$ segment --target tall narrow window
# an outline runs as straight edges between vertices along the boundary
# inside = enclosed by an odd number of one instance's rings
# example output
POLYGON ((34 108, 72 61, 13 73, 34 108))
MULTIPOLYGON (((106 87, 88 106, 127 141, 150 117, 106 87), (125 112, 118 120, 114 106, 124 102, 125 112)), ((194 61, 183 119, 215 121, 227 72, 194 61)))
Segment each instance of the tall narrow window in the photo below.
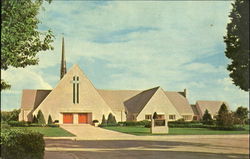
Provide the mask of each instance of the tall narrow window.
POLYGON ((77 103, 79 103, 79 77, 77 75, 77 103))
POLYGON ((75 76, 73 76, 73 102, 75 105, 75 76))

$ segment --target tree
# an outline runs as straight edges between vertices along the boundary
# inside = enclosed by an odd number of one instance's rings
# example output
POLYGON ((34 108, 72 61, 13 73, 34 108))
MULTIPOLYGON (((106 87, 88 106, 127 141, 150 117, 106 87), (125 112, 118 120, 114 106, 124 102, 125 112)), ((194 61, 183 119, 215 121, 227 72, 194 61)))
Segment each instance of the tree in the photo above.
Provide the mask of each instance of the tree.
POLYGON ((245 122, 248 118, 248 109, 245 107, 239 106, 241 107, 238 107, 235 113, 234 113, 236 118, 238 118, 241 124, 244 125, 245 122))
MULTIPOLYGON (((37 53, 41 51, 52 50, 51 42, 53 42, 53 35, 50 29, 46 32, 42 32, 38 30, 38 25, 40 22, 37 16, 39 13, 40 7, 42 6, 43 0, 2 0, 1 2, 2 6, 1 11, 1 70, 7 70, 11 66, 16 68, 21 67, 23 68, 29 65, 34 65, 38 64, 38 57, 36 57, 37 53)), ((10 88, 10 84, 5 81, 1 77, 1 90, 10 88)), ((50 3, 52 0, 44 0, 50 3)))
POLYGON ((154 112, 153 117, 154 120, 157 119, 158 116, 156 112, 154 112))
POLYGON ((1 111, 1 121, 7 121, 5 122, 12 121, 18 121, 19 117, 20 109, 15 109, 11 111, 1 111))
POLYGON ((46 124, 45 121, 44 115, 43 114, 41 110, 39 110, 37 116, 37 120, 39 124, 46 124))
POLYGON ((232 127, 234 122, 233 118, 233 114, 230 112, 228 110, 227 106, 223 103, 220 108, 218 114, 216 121, 217 121, 217 126, 221 128, 230 128, 232 127))
POLYGON ((112 125, 116 124, 116 121, 115 116, 111 115, 113 114, 111 112, 108 116, 107 123, 108 125, 112 125))
POLYGON ((38 123, 37 117, 34 115, 33 118, 32 123, 38 123))
POLYGON ((206 109, 204 114, 202 120, 203 123, 209 125, 213 124, 213 120, 211 115, 208 111, 207 109, 206 109))
POLYGON ((106 120, 104 115, 102 115, 102 121, 101 125, 107 125, 107 120, 106 120))
POLYGON ((49 115, 48 120, 48 124, 53 124, 52 118, 51 115, 49 115))
POLYGON ((227 28, 227 35, 223 37, 226 44, 226 49, 225 53, 227 58, 232 59, 231 64, 228 65, 227 70, 231 72, 230 73, 229 75, 232 79, 235 85, 239 87, 241 89, 245 91, 249 91, 249 52, 249 0, 237 0, 232 4, 233 8, 229 16, 231 20, 232 21, 228 23, 227 28))

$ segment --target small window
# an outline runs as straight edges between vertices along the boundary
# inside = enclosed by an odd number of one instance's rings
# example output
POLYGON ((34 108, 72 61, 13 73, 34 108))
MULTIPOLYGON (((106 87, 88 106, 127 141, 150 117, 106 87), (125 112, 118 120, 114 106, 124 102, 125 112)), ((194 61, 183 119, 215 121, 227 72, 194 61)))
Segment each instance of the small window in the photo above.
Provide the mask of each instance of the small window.
POLYGON ((184 115, 182 116, 184 120, 191 120, 191 115, 184 115))
POLYGON ((175 120, 175 118, 176 120, 175 115, 169 115, 169 119, 171 120, 175 120))
POLYGON ((161 119, 161 120, 166 118, 163 116, 165 115, 157 115, 157 119, 161 119))
POLYGON ((152 117, 152 115, 145 115, 145 119, 148 120, 150 120, 152 117))
POLYGON ((197 116, 193 116, 193 120, 198 120, 198 117, 197 116))

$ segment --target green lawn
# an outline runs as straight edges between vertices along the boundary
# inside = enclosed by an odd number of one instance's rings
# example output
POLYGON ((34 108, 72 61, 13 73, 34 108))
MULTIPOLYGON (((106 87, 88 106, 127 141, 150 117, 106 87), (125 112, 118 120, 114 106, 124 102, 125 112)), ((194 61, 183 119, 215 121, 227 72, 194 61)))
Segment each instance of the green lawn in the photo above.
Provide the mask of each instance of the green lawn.
MULTIPOLYGON (((245 126, 245 129, 247 130, 241 131, 232 131, 218 130, 214 130, 206 128, 169 128, 169 132, 168 135, 218 135, 235 134, 248 134, 249 132, 249 126, 245 126)), ((148 128, 137 126, 128 126, 126 127, 105 127, 103 128, 107 129, 120 132, 136 135, 152 135, 150 132, 150 128, 148 128)))
POLYGON ((11 129, 26 129, 34 131, 39 132, 45 136, 46 137, 69 137, 76 136, 67 131, 59 127, 11 127, 11 129))

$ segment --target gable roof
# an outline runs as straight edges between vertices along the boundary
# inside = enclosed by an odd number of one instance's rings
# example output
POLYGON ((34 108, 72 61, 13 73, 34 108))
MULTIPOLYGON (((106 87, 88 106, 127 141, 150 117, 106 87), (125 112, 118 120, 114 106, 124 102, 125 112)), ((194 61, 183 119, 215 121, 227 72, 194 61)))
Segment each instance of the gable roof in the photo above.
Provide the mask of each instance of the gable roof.
POLYGON ((159 88, 160 87, 157 87, 153 88, 143 91, 140 93, 129 99, 124 102, 125 107, 129 113, 140 113, 140 112, 145 106, 151 98, 159 88))
MULTIPOLYGON (((100 114, 95 116, 101 116, 104 114, 106 117, 110 113, 114 114, 111 109, 102 97, 88 78, 84 73, 79 67, 79 66, 75 64, 70 69, 63 77, 56 86, 45 99, 41 103, 35 110, 32 115, 36 115, 40 109, 44 114, 50 114, 52 118, 58 118, 60 112, 93 112, 93 114, 100 114), (79 94, 73 91, 73 80, 75 76, 80 81, 75 90, 79 90, 79 94)), ((102 120, 98 118, 97 120, 102 120)))
POLYGON ((97 89, 97 90, 99 93, 110 107, 111 107, 112 110, 116 111, 120 111, 125 109, 124 102, 125 101, 130 98, 143 91, 135 90, 107 90, 97 89))
POLYGON ((22 97, 21 108, 24 109, 35 109, 48 95, 51 91, 52 90, 33 90, 25 89, 24 91, 23 89, 22 97))
POLYGON ((228 107, 228 104, 226 102, 222 101, 212 101, 204 100, 200 100, 196 102, 196 106, 200 109, 201 113, 202 116, 207 108, 207 110, 208 110, 210 114, 215 115, 217 114, 220 108, 223 103, 228 107))
POLYGON ((184 97, 181 93, 177 92, 175 92, 165 91, 166 96, 168 97, 172 104, 176 107, 177 111, 181 114, 193 114, 192 108, 191 107, 187 99, 187 98, 184 97))

